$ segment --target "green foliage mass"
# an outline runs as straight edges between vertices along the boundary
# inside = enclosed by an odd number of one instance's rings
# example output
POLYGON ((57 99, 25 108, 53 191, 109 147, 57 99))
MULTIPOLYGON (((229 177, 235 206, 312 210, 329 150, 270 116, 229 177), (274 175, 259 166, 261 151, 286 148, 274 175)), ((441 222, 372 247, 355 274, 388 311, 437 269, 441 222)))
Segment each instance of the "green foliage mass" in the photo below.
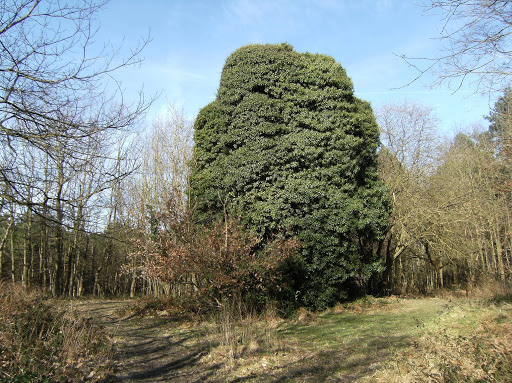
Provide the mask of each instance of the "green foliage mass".
POLYGON ((512 118, 512 88, 505 88, 503 95, 499 97, 495 103, 493 108, 490 112, 490 116, 486 118, 490 123, 489 130, 490 134, 494 137, 501 138, 510 130, 510 122, 512 118))
POLYGON ((332 58, 325 55, 295 52, 289 44, 273 45, 251 45, 240 48, 228 58, 224 67, 216 100, 201 110, 195 124, 195 150, 190 196, 194 206, 197 221, 206 224, 226 213, 240 218, 248 229, 265 239, 279 233, 297 237, 303 245, 303 259, 305 267, 296 286, 304 303, 317 308, 323 308, 345 297, 349 286, 363 286, 378 266, 373 247, 384 231, 390 206, 384 188, 378 177, 376 152, 379 145, 379 131, 370 105, 354 96, 352 83, 341 66, 332 58))

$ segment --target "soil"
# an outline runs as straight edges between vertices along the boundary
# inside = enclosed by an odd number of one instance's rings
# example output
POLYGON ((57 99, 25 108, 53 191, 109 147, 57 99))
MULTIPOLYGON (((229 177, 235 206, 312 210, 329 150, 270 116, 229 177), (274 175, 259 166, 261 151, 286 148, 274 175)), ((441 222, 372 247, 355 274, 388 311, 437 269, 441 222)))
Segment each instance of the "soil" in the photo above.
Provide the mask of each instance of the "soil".
POLYGON ((206 366, 200 363, 200 359, 210 351, 210 343, 202 341, 197 329, 188 329, 171 318, 155 317, 143 317, 136 315, 125 317, 119 314, 129 302, 121 300, 89 300, 72 302, 73 308, 78 310, 86 317, 103 327, 115 341, 115 356, 113 373, 101 382, 168 382, 187 383, 211 381, 216 369, 215 365, 206 366))

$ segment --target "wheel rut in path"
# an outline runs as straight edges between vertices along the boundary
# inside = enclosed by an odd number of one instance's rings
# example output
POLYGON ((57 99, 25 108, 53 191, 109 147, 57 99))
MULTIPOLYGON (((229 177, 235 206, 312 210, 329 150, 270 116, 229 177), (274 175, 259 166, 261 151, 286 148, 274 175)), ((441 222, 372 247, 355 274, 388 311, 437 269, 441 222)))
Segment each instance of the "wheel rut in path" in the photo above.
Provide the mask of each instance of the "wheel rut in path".
POLYGON ((72 302, 73 307, 98 324, 104 327, 109 334, 114 338, 116 346, 115 368, 113 376, 109 377, 105 382, 185 382, 190 383, 195 382, 214 381, 216 367, 206 366, 200 363, 200 358, 209 352, 210 346, 207 342, 201 340, 196 330, 183 328, 179 323, 169 318, 132 316, 123 318, 118 313, 123 306, 127 305, 129 301, 115 300, 95 300, 91 301, 72 302))

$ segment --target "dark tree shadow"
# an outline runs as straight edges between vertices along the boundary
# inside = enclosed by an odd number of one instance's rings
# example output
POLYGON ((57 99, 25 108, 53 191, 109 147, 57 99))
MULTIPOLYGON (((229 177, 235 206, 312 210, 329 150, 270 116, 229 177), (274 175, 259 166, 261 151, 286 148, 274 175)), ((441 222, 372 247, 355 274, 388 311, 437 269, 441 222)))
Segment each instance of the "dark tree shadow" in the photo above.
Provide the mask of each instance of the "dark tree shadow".
MULTIPOLYGON (((374 373, 378 367, 379 362, 386 359, 398 349, 411 346, 410 338, 403 336, 392 337, 381 336, 372 338, 365 346, 369 352, 362 352, 351 347, 339 350, 328 350, 316 352, 313 356, 267 370, 234 379, 230 382, 279 382, 283 383, 294 382, 353 382, 374 373)), ((216 380, 220 383, 223 380, 216 380)))

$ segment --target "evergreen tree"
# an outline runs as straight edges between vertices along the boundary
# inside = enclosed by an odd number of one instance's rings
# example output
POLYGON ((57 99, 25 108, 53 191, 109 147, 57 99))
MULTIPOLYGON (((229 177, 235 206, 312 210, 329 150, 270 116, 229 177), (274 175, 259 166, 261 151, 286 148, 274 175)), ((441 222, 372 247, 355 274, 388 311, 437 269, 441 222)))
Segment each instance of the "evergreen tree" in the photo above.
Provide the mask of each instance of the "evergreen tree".
POLYGON ((240 48, 228 58, 224 67, 216 100, 201 110, 195 124, 195 148, 190 197, 195 208, 197 221, 206 224, 227 214, 240 218, 245 226, 265 240, 282 231, 301 240, 303 248, 304 271, 299 294, 304 303, 316 308, 324 308, 345 297, 351 286, 363 287, 379 265, 374 248, 386 226, 389 204, 377 170, 377 149, 379 145, 379 130, 370 105, 354 96, 352 83, 341 66, 332 58, 324 55, 295 52, 289 44, 273 45, 251 45, 240 48))
POLYGON ((487 119, 490 123, 488 132, 490 136, 489 138, 496 143, 497 150, 506 156, 510 158, 510 152, 512 132, 512 89, 508 87, 495 103, 487 119))
POLYGON ((497 162, 501 166, 500 175, 500 188, 508 190, 512 189, 512 109, 512 88, 507 88, 497 100, 492 108, 488 117, 486 117, 489 122, 489 129, 481 134, 479 138, 481 143, 488 142, 494 149, 497 162))

